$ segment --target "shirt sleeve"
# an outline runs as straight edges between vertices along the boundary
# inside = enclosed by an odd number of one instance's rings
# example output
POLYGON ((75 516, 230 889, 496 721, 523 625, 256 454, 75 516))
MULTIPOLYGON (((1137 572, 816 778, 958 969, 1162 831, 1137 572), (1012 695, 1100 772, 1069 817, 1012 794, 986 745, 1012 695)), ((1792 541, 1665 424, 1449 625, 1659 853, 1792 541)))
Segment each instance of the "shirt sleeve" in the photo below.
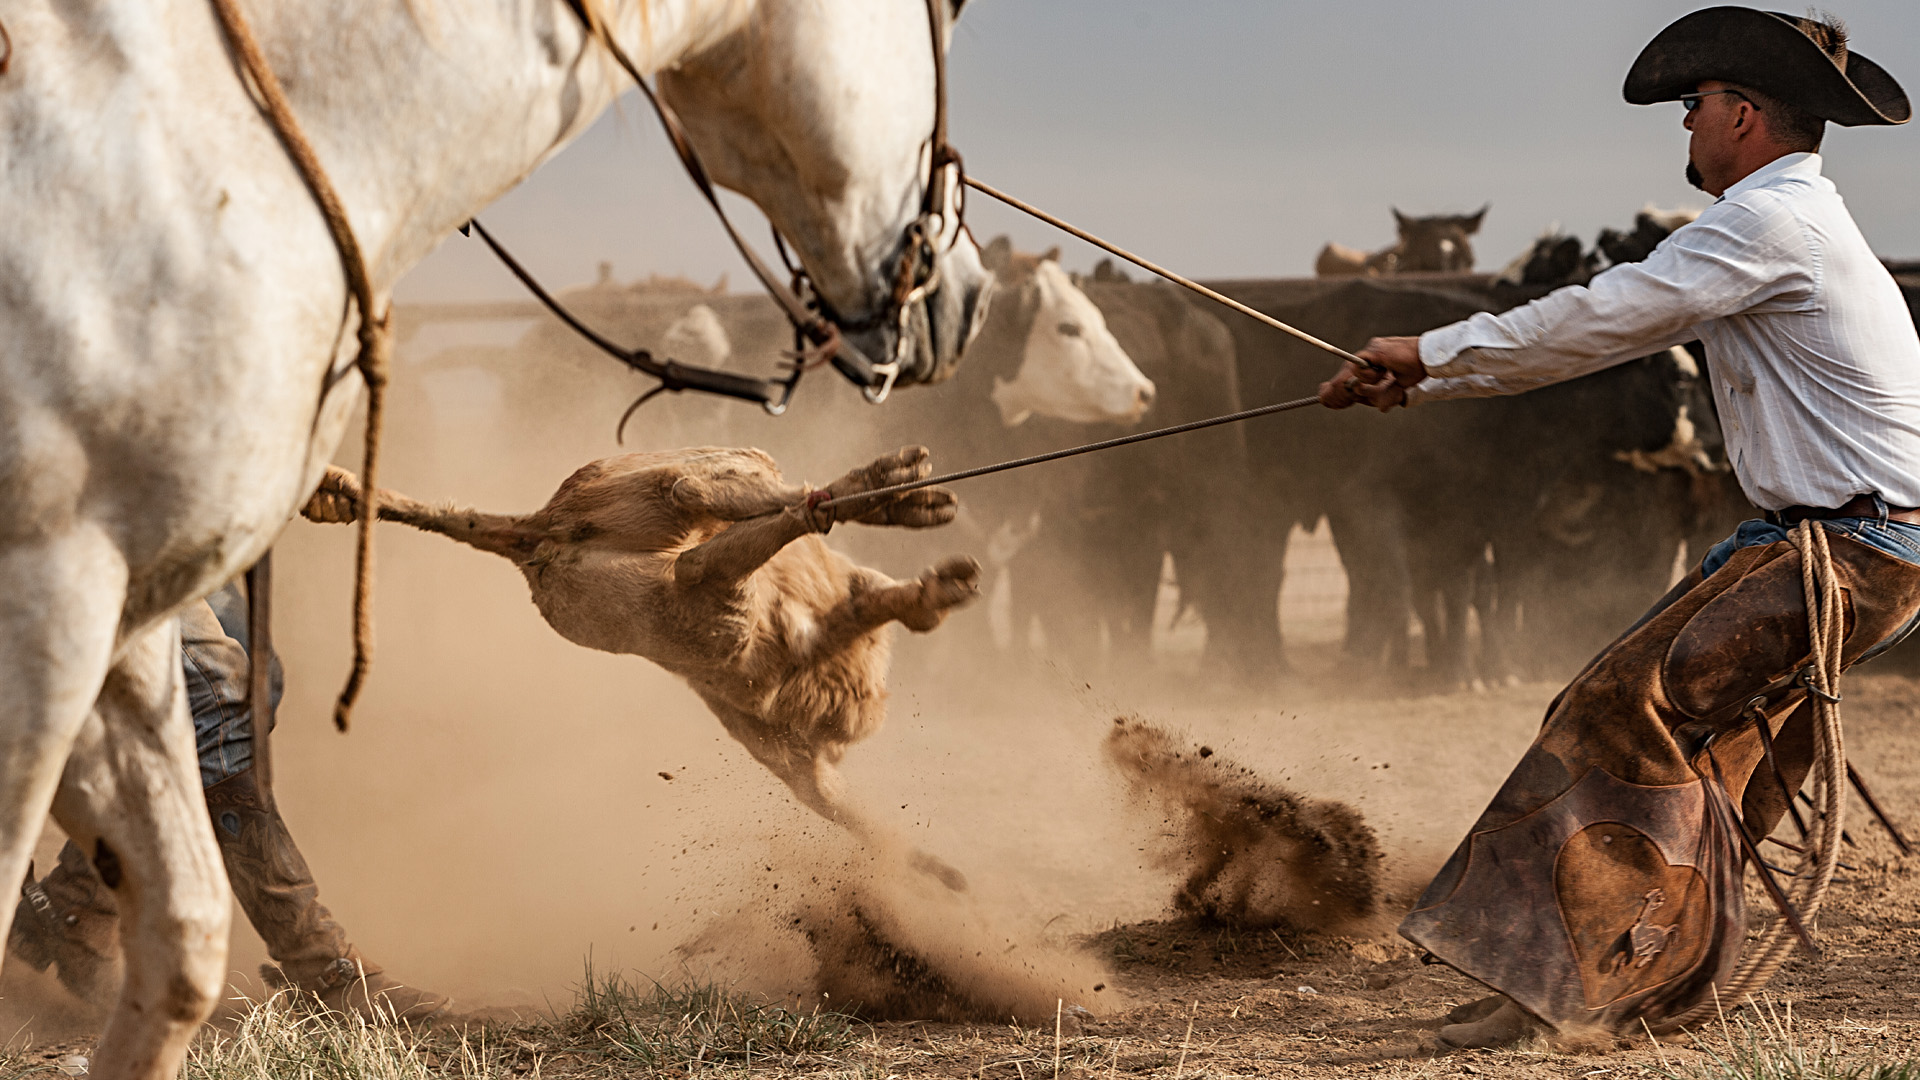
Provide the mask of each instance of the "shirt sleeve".
POLYGON ((1514 394, 1578 377, 1691 340, 1698 324, 1777 301, 1811 296, 1804 236, 1792 216, 1780 208, 1724 201, 1666 239, 1645 261, 1614 267, 1596 276, 1587 286, 1568 286, 1505 314, 1481 313, 1421 336, 1419 354, 1431 377, 1411 389, 1409 402, 1514 394))

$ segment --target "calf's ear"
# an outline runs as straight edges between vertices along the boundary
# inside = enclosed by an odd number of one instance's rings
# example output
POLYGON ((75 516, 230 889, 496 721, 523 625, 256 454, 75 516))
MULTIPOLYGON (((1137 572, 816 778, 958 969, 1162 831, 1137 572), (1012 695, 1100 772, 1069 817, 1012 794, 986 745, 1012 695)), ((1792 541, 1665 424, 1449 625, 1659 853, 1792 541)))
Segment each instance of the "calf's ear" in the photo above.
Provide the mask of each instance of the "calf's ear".
POLYGON ((1010 262, 1012 253, 1010 238, 1003 233, 989 242, 979 255, 984 269, 997 273, 1004 271, 1010 262))

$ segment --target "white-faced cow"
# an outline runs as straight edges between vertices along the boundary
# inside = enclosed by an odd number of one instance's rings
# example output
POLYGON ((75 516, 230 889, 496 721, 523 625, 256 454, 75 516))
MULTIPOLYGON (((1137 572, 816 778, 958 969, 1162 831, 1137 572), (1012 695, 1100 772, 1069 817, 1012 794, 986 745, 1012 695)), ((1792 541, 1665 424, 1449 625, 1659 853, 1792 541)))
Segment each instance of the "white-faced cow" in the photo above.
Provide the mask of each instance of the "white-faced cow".
MULTIPOLYGON (((4 15, 11 45, 0 94, 0 523, 0 881, 19 882, 48 809, 120 894, 126 985, 92 1062, 96 1078, 170 1077, 224 981, 229 899, 202 799, 183 696, 174 614, 256 562, 318 482, 344 431, 362 384, 352 365, 358 322, 336 240, 260 104, 209 0, 154 0, 137 4, 8 3, 4 15)), ((488 0, 458 5, 400 0, 240 2, 364 254, 375 309, 409 266, 590 125, 626 85, 609 49, 591 35, 584 14, 659 82, 717 182, 751 197, 789 238, 824 301, 868 356, 903 355, 902 382, 933 380, 951 369, 979 316, 989 278, 951 212, 923 221, 924 197, 934 181, 935 51, 959 0, 488 0), (901 254, 932 234, 940 284, 894 319, 901 254)))

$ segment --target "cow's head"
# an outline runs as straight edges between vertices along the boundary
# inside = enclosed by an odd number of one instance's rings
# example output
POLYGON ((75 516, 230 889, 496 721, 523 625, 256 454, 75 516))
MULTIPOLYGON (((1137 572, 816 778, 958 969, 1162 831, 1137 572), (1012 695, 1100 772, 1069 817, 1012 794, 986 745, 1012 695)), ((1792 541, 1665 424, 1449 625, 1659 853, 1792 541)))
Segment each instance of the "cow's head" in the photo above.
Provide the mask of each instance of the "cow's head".
POLYGON ((1686 209, 1664 210, 1648 205, 1637 214, 1633 233, 1624 233, 1610 228, 1602 229, 1596 244, 1614 265, 1644 260, 1669 235, 1695 220, 1700 215, 1698 210, 1686 209))
POLYGON ((983 261, 997 276, 1001 295, 988 318, 1022 320, 1027 328, 1015 338, 1020 342, 1020 366, 1011 379, 995 377, 992 396, 1006 425, 1015 426, 1035 415, 1081 423, 1135 422, 1153 402, 1155 389, 1110 332, 1100 311, 1058 263, 1058 248, 1039 256, 1014 253, 1003 235, 983 251, 983 261))
POLYGON ((1475 259, 1469 238, 1479 230, 1490 205, 1471 215, 1443 215, 1415 218, 1393 211, 1400 237, 1395 268, 1396 272, 1441 271, 1466 271, 1472 269, 1475 259))

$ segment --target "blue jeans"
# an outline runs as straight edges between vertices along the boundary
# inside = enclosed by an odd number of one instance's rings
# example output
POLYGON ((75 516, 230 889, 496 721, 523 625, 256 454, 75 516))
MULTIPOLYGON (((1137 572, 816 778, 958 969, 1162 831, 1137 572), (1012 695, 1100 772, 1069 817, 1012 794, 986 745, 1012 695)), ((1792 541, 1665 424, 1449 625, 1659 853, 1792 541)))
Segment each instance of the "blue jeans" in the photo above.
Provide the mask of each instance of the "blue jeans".
MULTIPOLYGON (((1875 517, 1855 517, 1827 519, 1820 522, 1830 533, 1843 536, 1913 565, 1920 565, 1920 526, 1889 520, 1883 515, 1875 517)), ((1730 536, 1709 549, 1701 563, 1702 577, 1709 577, 1725 565, 1734 552, 1743 548, 1788 541, 1790 529, 1766 520, 1743 521, 1730 536)), ((1858 662, 1863 662, 1887 651, 1910 635, 1920 623, 1920 612, 1913 618, 1862 655, 1858 662)))
MULTIPOLYGON (((203 787, 207 788, 253 767, 251 711, 247 702, 249 671, 245 599, 237 586, 231 584, 180 616, 183 670, 196 741, 203 787)), ((277 656, 270 658, 271 699, 277 705, 283 690, 282 672, 277 656)))

